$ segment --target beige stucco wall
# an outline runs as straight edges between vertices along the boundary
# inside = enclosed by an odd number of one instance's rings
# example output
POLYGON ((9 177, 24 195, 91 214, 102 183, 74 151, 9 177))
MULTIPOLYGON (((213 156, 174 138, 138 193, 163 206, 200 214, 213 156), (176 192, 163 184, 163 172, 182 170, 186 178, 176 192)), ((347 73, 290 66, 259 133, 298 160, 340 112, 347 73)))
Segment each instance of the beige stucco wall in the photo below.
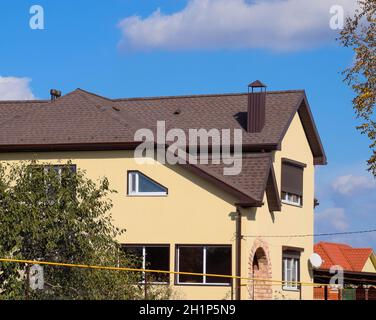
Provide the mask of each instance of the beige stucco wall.
MULTIPOLYGON (((133 158, 133 151, 113 151, 111 152, 69 152, 0 154, 0 160, 9 160, 13 161, 37 159, 41 161, 56 163, 71 160, 78 168, 85 169, 89 178, 96 179, 105 176, 109 179, 111 187, 118 192, 112 195, 113 205, 112 211, 114 222, 119 228, 124 228, 128 231, 118 240, 122 243, 139 244, 170 244, 170 269, 174 271, 175 261, 175 244, 234 244, 235 223, 232 219, 232 214, 235 209, 233 205, 235 199, 202 179, 178 166, 166 166, 159 164, 146 165, 138 164, 133 158), (127 196, 127 170, 139 170, 168 188, 168 197, 135 197, 127 196)), ((229 297, 231 291, 230 287, 196 286, 176 286, 175 290, 180 298, 193 299, 224 299, 229 297)), ((173 284, 174 279, 170 277, 173 284)))
MULTIPOLYGON (((235 275, 235 199, 210 183, 178 166, 167 166, 159 164, 141 165, 135 162, 132 151, 102 151, 100 152, 68 152, 0 154, 0 160, 11 161, 34 159, 56 163, 71 160, 80 168, 86 170, 88 177, 95 179, 106 176, 117 193, 112 196, 114 206, 112 210, 114 222, 118 227, 127 228, 127 233, 117 240, 124 243, 145 244, 170 244, 170 269, 175 270, 175 245, 180 244, 232 244, 232 270, 235 275), (127 197, 127 170, 139 170, 170 189, 167 197, 127 197)), ((307 167, 304 171, 304 203, 302 208, 286 205, 282 205, 282 212, 269 213, 266 197, 264 206, 256 210, 243 210, 242 225, 244 238, 242 242, 242 276, 249 277, 248 262, 254 239, 246 236, 267 235, 313 234, 313 214, 314 174, 313 159, 299 117, 296 115, 282 143, 282 151, 275 152, 274 157, 275 172, 280 191, 281 158, 285 157, 305 163, 307 167)), ((301 280, 311 282, 307 261, 313 249, 313 238, 263 238, 268 245, 272 268, 272 279, 282 279, 282 245, 304 248, 301 258, 301 280)), ((175 291, 180 298, 191 299, 230 299, 231 287, 203 286, 175 286, 175 291)), ((299 293, 282 291, 280 284, 273 286, 273 294, 275 298, 281 297, 299 299, 299 293)), ((312 287, 303 287, 301 298, 312 299, 312 287)), ((249 295, 246 281, 242 281, 242 299, 248 299, 249 295)), ((175 280, 171 276, 171 283, 175 280)))
MULTIPOLYGON (((296 115, 293 120, 282 142, 281 150, 274 153, 274 167, 279 193, 281 189, 281 158, 287 158, 304 163, 308 166, 304 169, 303 192, 303 207, 297 207, 283 203, 281 212, 270 213, 267 204, 266 195, 264 198, 265 205, 257 210, 255 215, 249 210, 243 219, 245 228, 244 234, 254 236, 243 239, 243 255, 247 256, 251 250, 255 237, 259 235, 264 235, 268 236, 279 235, 313 234, 314 224, 313 226, 314 180, 314 172, 313 157, 298 115, 296 115)), ((277 238, 267 237, 260 238, 267 244, 272 267, 272 279, 282 279, 282 246, 297 247, 305 250, 301 253, 301 281, 306 282, 312 282, 312 277, 308 263, 308 259, 313 252, 313 237, 296 238, 292 237, 277 238)), ((313 291, 312 286, 302 286, 301 298, 299 292, 287 291, 283 290, 280 284, 273 284, 273 298, 278 299, 313 299, 313 291)), ((243 275, 246 276, 249 261, 243 261, 243 275)), ((247 287, 243 287, 243 297, 248 294, 247 287)))
POLYGON ((373 256, 374 262, 372 262, 372 258, 370 257, 369 257, 366 262, 363 268, 362 272, 376 272, 376 267, 374 263, 376 263, 376 258, 374 257, 373 256))

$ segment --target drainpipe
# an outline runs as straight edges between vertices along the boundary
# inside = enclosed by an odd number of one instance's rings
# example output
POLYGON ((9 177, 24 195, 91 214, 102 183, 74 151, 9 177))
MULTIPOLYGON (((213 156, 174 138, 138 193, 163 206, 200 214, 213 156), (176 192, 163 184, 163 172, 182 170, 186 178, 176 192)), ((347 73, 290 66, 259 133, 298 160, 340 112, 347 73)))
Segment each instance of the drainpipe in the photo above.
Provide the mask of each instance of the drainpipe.
MULTIPOLYGON (((236 276, 239 277, 241 276, 241 242, 242 238, 241 223, 241 212, 239 207, 237 205, 236 210, 236 261, 236 276)), ((235 300, 241 300, 241 280, 240 278, 236 278, 235 295, 235 300)))

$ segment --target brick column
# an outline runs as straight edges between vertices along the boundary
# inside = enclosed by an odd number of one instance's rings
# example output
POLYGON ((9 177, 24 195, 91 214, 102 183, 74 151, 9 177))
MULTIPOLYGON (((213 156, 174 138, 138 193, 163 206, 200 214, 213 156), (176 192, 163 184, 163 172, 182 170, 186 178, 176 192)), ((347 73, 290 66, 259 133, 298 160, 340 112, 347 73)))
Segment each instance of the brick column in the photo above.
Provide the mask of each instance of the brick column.
MULTIPOLYGON (((269 250, 267 242, 260 238, 255 239, 255 240, 249 256, 249 278, 268 279, 272 279, 272 275, 271 262, 269 254, 269 250)), ((269 282, 251 281, 248 284, 248 290, 250 299, 255 300, 272 300, 272 283, 269 282)))

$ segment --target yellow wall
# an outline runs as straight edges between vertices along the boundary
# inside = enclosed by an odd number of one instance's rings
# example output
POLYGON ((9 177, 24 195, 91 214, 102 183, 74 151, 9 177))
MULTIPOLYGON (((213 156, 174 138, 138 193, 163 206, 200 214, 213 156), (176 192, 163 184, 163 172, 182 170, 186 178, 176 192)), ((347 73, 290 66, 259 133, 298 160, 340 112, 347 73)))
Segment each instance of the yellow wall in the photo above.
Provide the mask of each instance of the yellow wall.
MULTIPOLYGON (((56 163, 60 161, 64 162, 71 159, 78 168, 85 169, 89 178, 96 179, 105 176, 109 179, 112 188, 118 191, 112 198, 114 206, 112 210, 114 222, 119 228, 124 228, 128 231, 118 240, 122 243, 139 244, 170 244, 170 269, 174 271, 175 249, 175 244, 221 244, 234 245, 235 224, 232 217, 235 199, 202 179, 178 166, 166 166, 156 163, 152 165, 139 165, 133 158, 133 151, 113 151, 111 152, 78 152, 44 153, 0 154, 0 160, 29 160, 33 159, 56 163), (127 170, 139 170, 168 188, 168 197, 135 197, 127 196, 127 170)), ((195 286, 176 286, 178 297, 190 299, 221 299, 228 298, 231 291, 229 287, 195 286)))
MULTIPOLYGON (((303 192, 303 207, 297 207, 283 203, 281 212, 270 213, 267 204, 266 195, 264 198, 265 205, 257 210, 255 216, 248 209, 243 220, 245 234, 254 237, 248 237, 243 240, 243 256, 248 257, 252 247, 255 236, 264 235, 283 235, 306 234, 313 234, 314 174, 313 157, 298 115, 296 115, 293 120, 283 140, 281 150, 274 153, 274 166, 279 193, 281 190, 281 158, 287 158, 304 163, 308 166, 304 169, 303 192)), ((304 249, 301 255, 300 268, 301 266, 301 281, 306 282, 312 282, 312 278, 308 264, 308 260, 313 251, 313 237, 299 238, 294 238, 290 237, 282 238, 274 238, 262 237, 261 239, 268 244, 272 268, 272 279, 282 279, 282 246, 287 246, 296 247, 304 249)), ((273 290, 273 298, 278 299, 300 299, 299 292, 284 291, 279 283, 272 286, 273 290)), ((303 286, 302 291, 302 299, 313 299, 313 290, 311 286, 303 286)), ((249 260, 243 262, 243 275, 246 277, 249 260)), ((243 296, 248 296, 247 288, 245 287, 242 292, 243 296)))
MULTIPOLYGON (((170 269, 174 271, 175 261, 175 244, 232 244, 232 270, 235 275, 235 199, 210 183, 178 166, 167 166, 156 163, 149 165, 140 165, 134 160, 132 151, 101 151, 94 152, 15 153, 0 154, 0 160, 7 161, 29 160, 34 159, 56 163, 71 160, 80 168, 86 170, 89 178, 96 179, 105 176, 109 179, 112 188, 119 192, 111 196, 114 206, 112 210, 115 226, 128 229, 125 235, 118 239, 121 243, 146 244, 170 244, 170 269), (139 170, 168 188, 169 192, 167 197, 127 197, 127 170, 139 170)), ((305 163, 307 167, 304 171, 304 204, 302 208, 286 205, 282 205, 282 212, 269 213, 266 196, 264 200, 265 205, 257 210, 243 210, 242 228, 244 236, 292 234, 313 234, 314 167, 312 155, 307 142, 298 115, 293 121, 282 143, 282 150, 274 153, 274 162, 276 177, 280 191, 281 158, 285 157, 305 163)), ((299 247, 304 249, 301 259, 301 281, 311 281, 307 261, 313 249, 313 238, 263 238, 269 245, 272 268, 272 277, 280 280, 282 276, 282 245, 299 247)), ((174 286, 178 297, 188 299, 230 299, 231 287, 196 286, 182 286, 174 286)), ((253 243, 253 238, 245 237, 242 241, 242 276, 248 277, 248 266, 249 256, 253 243)), ((299 298, 299 293, 281 291, 281 285, 273 286, 274 297, 299 298)), ((303 287, 302 298, 312 300, 312 287, 303 287)), ((246 286, 242 286, 242 299, 250 298, 246 286)))
POLYGON ((362 272, 376 272, 376 258, 373 254, 373 257, 372 256, 368 258, 363 268, 362 272), (372 260, 373 259, 373 262, 372 260))

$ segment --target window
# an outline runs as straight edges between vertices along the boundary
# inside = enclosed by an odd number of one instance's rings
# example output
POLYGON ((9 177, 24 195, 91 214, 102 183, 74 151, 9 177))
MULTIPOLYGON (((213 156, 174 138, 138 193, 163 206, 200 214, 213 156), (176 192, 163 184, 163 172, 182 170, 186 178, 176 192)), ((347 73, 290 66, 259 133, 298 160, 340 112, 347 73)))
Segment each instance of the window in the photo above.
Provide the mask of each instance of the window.
POLYGON ((294 205, 301 206, 302 204, 302 196, 301 196, 294 194, 286 192, 282 192, 282 199, 281 197, 282 202, 294 205))
POLYGON ((76 165, 30 165, 30 173, 31 177, 35 177, 38 179, 38 175, 42 175, 44 178, 39 180, 43 185, 37 185, 38 181, 33 181, 35 185, 36 190, 44 190, 51 204, 53 204, 55 200, 58 188, 70 186, 71 190, 71 196, 74 197, 76 193, 75 184, 76 180, 74 179, 76 178, 75 174, 77 170, 76 165), (54 180, 55 174, 57 175, 58 181, 54 180))
POLYGON ((168 192, 167 188, 166 188, 145 175, 138 171, 128 171, 128 195, 135 196, 165 196, 168 192))
POLYGON ((282 277, 283 281, 283 290, 299 290, 300 272, 300 252, 291 250, 284 250, 283 253, 283 272, 282 277))
MULTIPOLYGON (((129 255, 134 256, 138 259, 139 263, 140 264, 135 267, 144 269, 155 270, 169 271, 170 269, 169 265, 170 261, 169 257, 170 253, 169 246, 167 245, 151 245, 147 246, 131 245, 125 245, 124 248, 125 253, 129 255)), ((145 276, 147 276, 148 282, 163 283, 169 283, 169 274, 157 273, 149 272, 147 273, 143 273, 140 282, 145 282, 145 276)))
MULTIPOLYGON (((185 272, 209 274, 231 275, 231 246, 205 246, 183 245, 177 247, 177 271, 181 272, 185 272)), ((226 278, 205 276, 187 275, 177 275, 176 279, 178 284, 192 284, 215 285, 231 285, 231 278, 226 278)))
POLYGON ((282 191, 281 198, 282 202, 285 203, 298 206, 302 206, 303 202, 303 172, 306 165, 295 161, 286 159, 282 159, 282 167, 281 190, 282 191))

